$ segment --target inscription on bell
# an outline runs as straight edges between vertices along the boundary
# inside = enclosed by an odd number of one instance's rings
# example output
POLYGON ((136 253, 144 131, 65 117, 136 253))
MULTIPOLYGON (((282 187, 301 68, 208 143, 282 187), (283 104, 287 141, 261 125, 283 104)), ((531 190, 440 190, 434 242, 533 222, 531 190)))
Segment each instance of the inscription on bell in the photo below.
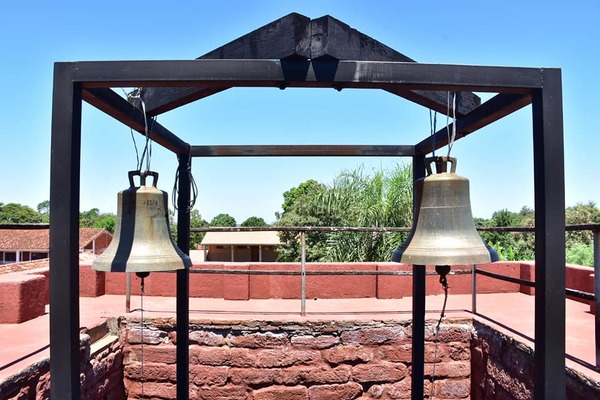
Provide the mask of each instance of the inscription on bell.
POLYGON ((155 208, 159 206, 159 201, 154 199, 144 199, 142 200, 138 200, 137 203, 138 206, 146 207, 155 208))

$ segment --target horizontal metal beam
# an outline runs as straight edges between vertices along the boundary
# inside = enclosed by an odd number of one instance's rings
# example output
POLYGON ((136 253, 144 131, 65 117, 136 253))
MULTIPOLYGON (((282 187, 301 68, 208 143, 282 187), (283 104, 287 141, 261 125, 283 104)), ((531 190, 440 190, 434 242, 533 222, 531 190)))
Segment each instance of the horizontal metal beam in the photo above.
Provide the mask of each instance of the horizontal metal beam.
POLYGON ((148 132, 150 139, 161 145, 171 151, 179 155, 188 155, 190 147, 189 145, 167 129, 149 117, 145 119, 143 111, 134 106, 109 88, 88 88, 83 91, 83 100, 145 136, 145 128, 146 120, 148 123, 148 132))
MULTIPOLYGON (((304 272, 305 275, 318 276, 381 276, 413 276, 412 270, 407 271, 363 270, 309 270, 304 272)), ((269 270, 225 269, 198 269, 194 268, 189 270, 190 274, 237 275, 300 275, 304 273, 299 270, 269 270)), ((452 270, 448 275, 461 275, 472 274, 472 269, 452 270)), ((439 275, 435 270, 425 272, 426 275, 439 275)))
POLYGON ((191 146, 191 157, 291 157, 300 156, 331 157, 342 156, 351 157, 355 156, 370 157, 391 157, 414 156, 414 146, 394 145, 236 145, 219 145, 217 146, 191 146))
MULTIPOLYGON (((515 111, 531 103, 531 95, 507 93, 509 94, 501 94, 495 96, 462 118, 457 118, 456 125, 456 134, 455 141, 510 114, 515 111)), ((441 129, 432 136, 426 138, 415 146, 415 150, 416 154, 425 155, 448 144, 448 130, 452 130, 452 123, 448 126, 441 129)))
POLYGON ((441 90, 511 92, 530 93, 532 89, 543 88, 542 72, 548 69, 533 68, 428 64, 403 62, 289 60, 173 60, 169 61, 96 61, 71 63, 73 81, 81 83, 85 87, 110 87, 114 86, 135 87, 175 87, 179 86, 200 87, 232 87, 236 86, 257 87, 329 87, 338 89, 349 88, 377 88, 389 90, 399 87, 411 90, 441 90))

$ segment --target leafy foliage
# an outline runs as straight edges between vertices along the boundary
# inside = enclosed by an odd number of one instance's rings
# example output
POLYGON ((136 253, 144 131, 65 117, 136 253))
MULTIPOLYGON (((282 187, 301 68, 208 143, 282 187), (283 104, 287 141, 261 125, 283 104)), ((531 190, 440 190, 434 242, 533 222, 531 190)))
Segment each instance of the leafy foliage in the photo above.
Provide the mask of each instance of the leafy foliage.
POLYGON ((111 213, 101 213, 98 208, 93 208, 92 210, 80 212, 80 227, 85 227, 105 229, 111 233, 115 233, 114 232, 116 221, 116 216, 111 213))
POLYGON ((233 227, 237 226, 237 224, 235 218, 230 215, 225 213, 221 213, 214 217, 211 221, 209 225, 213 227, 233 227))
MULTIPOLYGON (((312 181, 307 181, 284 194, 283 214, 279 217, 278 226, 335 226, 368 227, 410 226, 412 217, 412 180, 411 169, 407 166, 398 164, 392 169, 385 171, 377 171, 372 174, 365 173, 362 167, 351 171, 342 171, 335 179, 331 187, 312 181)), ((312 232, 307 235, 307 261, 338 261, 342 262, 363 261, 382 261, 390 259, 392 250, 402 241, 405 234, 372 232, 312 232)), ((283 261, 295 261, 299 259, 300 253, 297 233, 285 232, 280 237, 289 245, 279 249, 279 259, 283 261)))
POLYGON ((579 243, 571 247, 566 249, 566 259, 567 263, 585 266, 593 266, 594 261, 593 246, 579 243))
POLYGON ((10 203, 6 204, 0 203, 0 223, 12 224, 25 223, 44 223, 44 218, 39 213, 31 208, 31 207, 15 203, 10 203))
MULTIPOLYGON (((534 237, 532 233, 526 232, 481 232, 481 236, 483 240, 496 249, 501 260, 533 260, 535 255, 534 246, 534 237)), ((510 227, 533 226, 534 222, 533 210, 524 206, 518 214, 505 209, 494 212, 491 219, 487 220, 483 219, 476 219, 476 225, 486 227, 510 227)))
POLYGON ((44 223, 49 223, 50 209, 50 204, 49 200, 45 200, 37 205, 37 211, 42 217, 44 223))
MULTIPOLYGON (((193 208, 190 213, 190 228, 199 228, 208 226, 208 222, 203 219, 199 211, 193 208)), ((178 234, 177 215, 175 211, 171 209, 168 210, 169 220, 169 224, 172 238, 176 243, 178 238, 178 234)), ((189 243, 190 249, 196 249, 200 244, 206 233, 204 232, 190 232, 190 239, 189 243)))
POLYGON ((248 218, 243 222, 241 224, 242 227, 262 227, 269 226, 264 219, 260 217, 253 216, 248 218))
MULTIPOLYGON (((208 227, 208 222, 203 219, 199 211, 193 208, 190 213, 190 227, 193 228, 208 227)), ((197 249, 200 244, 206 233, 204 232, 190 232, 190 249, 197 249)))

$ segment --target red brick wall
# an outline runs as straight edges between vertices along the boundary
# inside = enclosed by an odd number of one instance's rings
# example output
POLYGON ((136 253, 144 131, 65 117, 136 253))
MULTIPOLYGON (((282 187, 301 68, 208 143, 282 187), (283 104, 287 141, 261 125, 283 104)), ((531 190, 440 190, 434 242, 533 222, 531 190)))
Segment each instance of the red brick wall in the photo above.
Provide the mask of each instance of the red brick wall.
MULTIPOLYGON (((90 336, 84 334, 80 343, 81 359, 81 400, 126 400, 126 396, 123 381, 123 363, 122 342, 117 340, 105 348, 99 350, 92 355, 90 353, 90 336)), ((0 383, 0 400, 41 400, 50 398, 50 360, 46 360, 36 363, 0 383)))
MULTIPOLYGON (((474 320, 475 334, 471 343, 471 353, 472 357, 471 370, 472 375, 471 400, 516 400, 533 398, 534 364, 534 352, 532 348, 507 336, 484 324, 474 320)), ((567 367, 567 372, 566 400, 586 400, 599 398, 597 383, 589 380, 585 377, 567 367)))
MULTIPOLYGON (((190 398, 199 399, 307 400, 386 399, 410 399, 411 328, 409 323, 339 321, 309 322, 207 322, 192 323, 190 338, 190 398)), ((436 354, 432 330, 428 330, 426 348, 426 379, 433 371, 434 353, 436 358, 436 378, 434 383, 436 398, 455 399, 468 397, 470 389, 470 344, 472 326, 469 321, 452 321, 442 326, 439 336, 440 343, 436 354)), ((176 336, 173 325, 164 321, 153 321, 153 326, 144 328, 144 394, 149 398, 176 399, 176 336)), ((142 342, 138 321, 130 321, 121 326, 125 340, 124 377, 129 399, 141 396, 142 342)), ((427 393, 431 390, 431 382, 425 382, 427 393)))

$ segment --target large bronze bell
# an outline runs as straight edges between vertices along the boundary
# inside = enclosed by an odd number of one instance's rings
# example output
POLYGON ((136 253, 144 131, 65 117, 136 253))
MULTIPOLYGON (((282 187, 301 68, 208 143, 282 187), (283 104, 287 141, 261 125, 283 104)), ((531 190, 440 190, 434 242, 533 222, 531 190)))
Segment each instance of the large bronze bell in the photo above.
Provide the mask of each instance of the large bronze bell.
POLYGON ((99 271, 122 272, 133 272, 143 276, 151 272, 179 270, 190 267, 192 263, 189 257, 180 250, 173 241, 170 231, 167 214, 168 206, 168 200, 167 193, 157 188, 158 173, 150 171, 129 171, 129 177, 130 187, 118 193, 118 205, 115 231, 113 239, 107 248, 93 263, 92 268, 99 271), (140 176, 140 186, 136 187, 134 183, 134 176, 140 176), (153 180, 152 186, 146 186, 146 179, 149 175, 153 180))
POLYGON ((426 165, 428 176, 415 181, 415 194, 418 206, 412 230, 405 242, 393 252, 392 261, 416 265, 467 265, 488 263, 496 260, 491 257, 493 249, 487 247, 476 230, 471 210, 469 192, 469 180, 455 174, 456 159, 451 157, 436 157, 426 159, 426 165), (431 163, 435 163, 437 173, 432 173, 431 163), (447 163, 451 164, 451 171, 447 172, 447 163))

